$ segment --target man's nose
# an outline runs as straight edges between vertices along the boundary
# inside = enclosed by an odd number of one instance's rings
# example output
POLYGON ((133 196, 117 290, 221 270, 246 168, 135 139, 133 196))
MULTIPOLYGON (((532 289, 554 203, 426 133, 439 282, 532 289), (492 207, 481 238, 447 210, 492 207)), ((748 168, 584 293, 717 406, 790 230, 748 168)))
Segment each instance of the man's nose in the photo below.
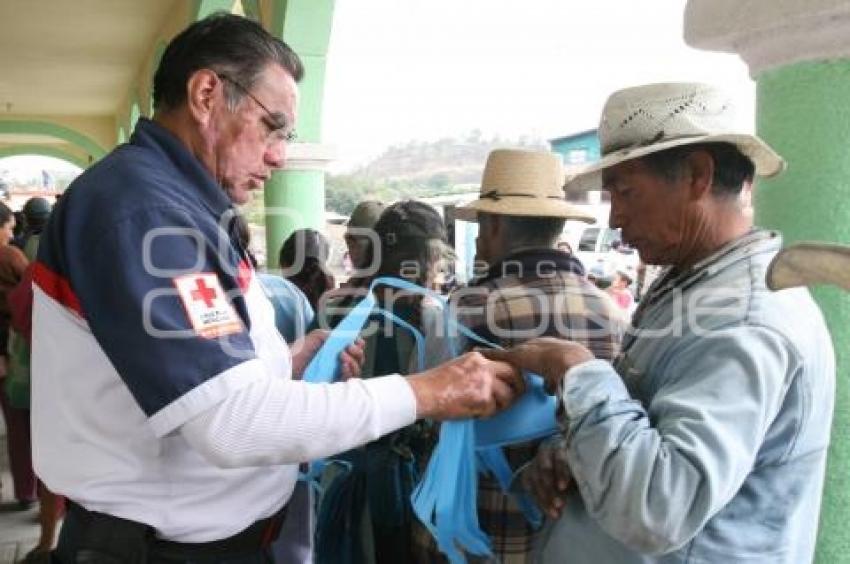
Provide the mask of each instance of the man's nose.
POLYGON ((285 165, 287 149, 287 142, 282 140, 281 142, 272 144, 267 147, 264 156, 264 160, 265 164, 274 169, 282 168, 285 165))
POLYGON ((615 228, 619 228, 623 227, 623 221, 622 206, 616 203, 615 199, 612 197, 611 204, 609 214, 609 218, 608 222, 610 227, 615 228))

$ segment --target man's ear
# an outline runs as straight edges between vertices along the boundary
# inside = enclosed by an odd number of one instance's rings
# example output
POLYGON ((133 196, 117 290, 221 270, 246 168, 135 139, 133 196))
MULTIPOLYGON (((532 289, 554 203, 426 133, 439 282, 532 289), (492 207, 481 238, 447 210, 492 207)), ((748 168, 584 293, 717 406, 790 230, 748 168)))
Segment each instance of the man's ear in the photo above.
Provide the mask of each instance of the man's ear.
POLYGON ((715 166, 714 160, 709 152, 704 150, 698 150, 689 154, 687 158, 688 169, 687 180, 690 200, 699 200, 709 193, 712 189, 715 166))
POLYGON ((187 83, 187 106, 190 114, 198 124, 207 125, 216 106, 223 102, 223 94, 216 91, 223 89, 222 81, 215 72, 208 69, 200 69, 191 74, 187 83))

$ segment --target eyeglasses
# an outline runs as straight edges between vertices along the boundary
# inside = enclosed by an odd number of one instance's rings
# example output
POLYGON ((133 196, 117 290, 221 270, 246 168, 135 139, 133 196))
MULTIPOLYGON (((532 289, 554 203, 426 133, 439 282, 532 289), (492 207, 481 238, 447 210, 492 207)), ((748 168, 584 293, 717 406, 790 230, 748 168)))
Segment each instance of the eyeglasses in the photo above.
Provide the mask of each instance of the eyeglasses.
POLYGON ((294 130, 287 130, 287 124, 278 120, 270 110, 261 102, 244 86, 237 81, 225 74, 215 73, 219 78, 228 82, 235 86, 252 100, 266 113, 266 117, 263 121, 266 126, 270 131, 268 140, 270 144, 278 143, 284 141, 289 143, 294 142, 297 138, 297 132, 294 130))

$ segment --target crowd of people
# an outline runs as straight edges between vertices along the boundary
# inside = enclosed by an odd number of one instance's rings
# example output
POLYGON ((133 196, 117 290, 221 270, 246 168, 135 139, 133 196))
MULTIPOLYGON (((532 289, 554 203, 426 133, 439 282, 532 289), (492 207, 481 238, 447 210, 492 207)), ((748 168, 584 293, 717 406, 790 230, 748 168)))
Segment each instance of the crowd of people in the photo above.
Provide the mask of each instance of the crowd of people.
POLYGON ((64 499, 52 493, 37 477, 33 469, 30 418, 30 387, 29 376, 31 367, 32 273, 35 266, 40 238, 50 216, 52 205, 46 198, 32 197, 26 201, 20 212, 14 212, 6 205, 0 202, 0 352, 0 400, 7 432, 7 448, 17 509, 28 510, 35 502, 39 504, 40 535, 36 545, 21 561, 30 563, 45 562, 54 543, 59 522, 64 514, 64 499))
MULTIPOLYGON (((493 475, 479 476, 477 521, 490 540, 492 555, 466 554, 470 561, 617 563, 731 562, 800 563, 813 557, 834 396, 834 354, 822 315, 805 289, 767 291, 765 269, 782 244, 780 234, 753 227, 738 198, 756 177, 780 174, 785 163, 762 139, 736 130, 731 114, 735 102, 714 87, 691 83, 648 85, 618 91, 607 100, 600 120, 601 161, 569 180, 571 187, 606 189, 611 195, 610 223, 647 263, 666 267, 635 304, 630 273, 620 271, 609 288, 601 290, 561 238, 566 220, 594 220, 566 200, 561 160, 546 151, 495 149, 486 160, 478 199, 456 210, 457 217, 478 224, 476 277, 467 285, 447 284, 454 255, 446 224, 436 209, 420 201, 362 202, 351 215, 346 234, 353 276, 340 285, 327 270, 328 242, 318 230, 298 229, 281 245, 278 272, 258 273, 250 250, 250 231, 237 210, 284 160, 295 122, 302 61, 288 46, 245 17, 215 15, 190 25, 168 44, 154 77, 154 119, 140 119, 130 140, 84 172, 70 187, 39 235, 37 259, 8 243, 15 220, 0 207, 0 322, 11 355, 14 334, 31 335, 31 416, 4 402, 10 433, 32 426, 32 455, 43 490, 67 497, 65 518, 52 559, 61 563, 445 562, 432 531, 414 516, 409 498, 441 438, 442 421, 490 417, 524 396, 528 373, 538 374, 555 400, 558 430, 548 437, 509 445, 502 450, 514 482, 507 492, 493 475), (336 349, 339 380, 325 385, 300 380, 331 332, 368 293, 378 306, 352 344, 336 349), (13 288, 29 275, 29 308, 16 326, 13 288), (322 458, 333 462, 316 476, 304 465, 322 458), (542 511, 543 523, 528 518, 529 499, 542 511), (414 286, 383 283, 389 277, 414 286)), ((23 507, 36 499, 35 476, 20 472, 15 491, 23 507)), ((46 519, 38 553, 47 555, 55 533, 46 519)), ((28 464, 29 450, 10 440, 14 465, 28 464)), ((44 498, 54 524, 61 511, 44 498)))

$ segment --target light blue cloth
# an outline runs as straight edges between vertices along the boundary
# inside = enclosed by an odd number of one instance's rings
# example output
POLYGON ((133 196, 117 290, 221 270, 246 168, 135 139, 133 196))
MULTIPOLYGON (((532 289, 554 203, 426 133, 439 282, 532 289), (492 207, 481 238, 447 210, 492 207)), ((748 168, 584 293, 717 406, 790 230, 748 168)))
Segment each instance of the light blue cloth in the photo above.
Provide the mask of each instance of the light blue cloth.
POLYGON ((305 334, 312 323, 314 318, 314 310, 301 290, 291 282, 279 276, 265 273, 258 273, 258 278, 275 311, 275 324, 278 330, 287 342, 291 343, 305 334))
POLYGON ((782 242, 777 234, 758 230, 729 245, 693 269, 693 275, 672 279, 667 275, 655 283, 636 314, 634 335, 627 337, 615 370, 601 360, 578 365, 566 374, 563 395, 567 427, 567 459, 579 488, 568 500, 562 517, 546 529, 537 552, 543 563, 731 563, 800 564, 812 561, 834 400, 835 358, 823 317, 805 288, 770 292, 764 282, 766 267, 782 242))

